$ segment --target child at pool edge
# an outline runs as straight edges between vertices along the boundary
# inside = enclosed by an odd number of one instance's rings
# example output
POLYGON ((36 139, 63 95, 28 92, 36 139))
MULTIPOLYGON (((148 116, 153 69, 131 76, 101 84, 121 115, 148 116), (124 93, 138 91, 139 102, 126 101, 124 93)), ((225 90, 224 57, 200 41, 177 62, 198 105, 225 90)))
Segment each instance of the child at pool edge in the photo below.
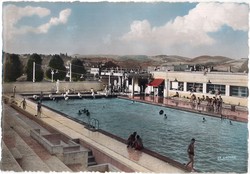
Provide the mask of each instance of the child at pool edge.
POLYGON ((143 145, 142 140, 139 135, 136 136, 135 145, 135 150, 142 150, 143 149, 143 145))
POLYGON ((134 132, 132 132, 134 133, 130 135, 127 141, 127 147, 132 147, 133 148, 135 143, 136 135, 138 133, 134 132))
POLYGON ((189 145, 187 150, 189 157, 190 161, 186 164, 187 167, 190 163, 191 165, 191 169, 193 172, 194 158, 194 147, 195 139, 193 138, 192 137, 191 142, 189 145))

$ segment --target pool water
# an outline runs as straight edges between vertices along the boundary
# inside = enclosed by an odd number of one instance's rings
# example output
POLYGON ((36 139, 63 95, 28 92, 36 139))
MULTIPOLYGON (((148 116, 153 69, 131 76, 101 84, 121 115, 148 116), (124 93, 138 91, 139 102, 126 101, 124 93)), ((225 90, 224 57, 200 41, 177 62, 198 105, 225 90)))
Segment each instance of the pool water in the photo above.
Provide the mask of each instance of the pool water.
POLYGON ((226 172, 247 173, 247 167, 248 151, 247 144, 248 134, 247 123, 234 122, 230 125, 229 120, 221 120, 221 119, 194 113, 188 112, 137 102, 133 103, 132 101, 117 98, 111 99, 102 98, 102 99, 78 99, 66 101, 62 100, 58 102, 52 101, 43 101, 43 104, 54 109, 85 122, 88 120, 85 114, 79 115, 77 111, 85 108, 89 110, 91 118, 98 119, 100 124, 99 128, 125 139, 127 139, 130 134, 135 131, 141 136, 145 147, 160 154, 171 158, 181 163, 187 163, 189 160, 187 153, 187 148, 192 138, 196 138, 195 147, 195 162, 194 167, 201 172, 226 172), (164 114, 160 115, 159 111, 164 110, 164 114), (206 120, 204 123, 202 122, 203 116, 206 120), (167 118, 163 117, 166 113, 167 118))

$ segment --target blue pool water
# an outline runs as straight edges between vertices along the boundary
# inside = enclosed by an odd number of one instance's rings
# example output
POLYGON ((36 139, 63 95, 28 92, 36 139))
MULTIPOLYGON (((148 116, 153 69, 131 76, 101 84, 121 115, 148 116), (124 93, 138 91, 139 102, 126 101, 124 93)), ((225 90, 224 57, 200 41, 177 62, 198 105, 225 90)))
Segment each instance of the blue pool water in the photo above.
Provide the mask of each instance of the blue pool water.
POLYGON ((90 116, 99 120, 100 126, 99 128, 125 139, 127 139, 130 134, 135 131, 141 136, 145 147, 160 154, 171 158, 181 163, 187 163, 189 159, 187 155, 187 148, 192 137, 196 139, 195 148, 195 162, 194 167, 202 172, 226 172, 247 173, 247 168, 248 150, 247 145, 248 133, 247 124, 233 121, 231 126, 228 120, 221 120, 221 119, 189 112, 182 111, 138 102, 133 103, 129 100, 117 99, 104 99, 94 99, 70 100, 66 101, 62 100, 58 102, 52 101, 43 101, 43 104, 77 119, 87 122, 87 117, 85 114, 79 115, 77 111, 85 108, 90 111, 90 116), (168 117, 166 120, 163 115, 158 115, 161 109, 168 117), (204 116, 208 120, 204 123, 201 121, 204 116))

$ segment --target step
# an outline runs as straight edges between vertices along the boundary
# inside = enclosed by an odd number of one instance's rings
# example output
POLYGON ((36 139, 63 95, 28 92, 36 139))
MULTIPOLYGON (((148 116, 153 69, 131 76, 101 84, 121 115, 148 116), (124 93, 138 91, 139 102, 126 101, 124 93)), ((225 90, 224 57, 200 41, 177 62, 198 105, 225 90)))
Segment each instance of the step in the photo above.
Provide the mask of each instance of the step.
POLYGON ((95 157, 93 155, 92 151, 90 151, 92 150, 88 151, 88 166, 98 165, 97 164, 95 160, 95 157))
POLYGON ((5 118, 7 117, 4 118, 5 122, 8 122, 10 119, 10 121, 13 126, 11 126, 16 132, 27 144, 34 152, 47 166, 52 171, 60 172, 67 171, 72 172, 72 170, 67 167, 61 160, 54 156, 50 155, 48 151, 46 149, 33 139, 30 136, 29 130, 32 129, 26 123, 26 122, 22 120, 22 117, 17 117, 17 113, 14 117, 12 114, 11 119, 5 118))
POLYGON ((88 156, 93 156, 93 154, 91 150, 88 151, 88 156))
MULTIPOLYGON (((32 148, 36 147, 38 146, 33 144, 35 143, 31 141, 35 141, 37 144, 39 143, 31 138, 28 130, 32 129, 37 128, 37 125, 31 122, 36 122, 34 121, 29 119, 25 116, 20 113, 17 114, 17 111, 12 108, 8 110, 10 111, 8 112, 15 112, 15 114, 10 114, 9 119, 5 119, 7 120, 13 125, 13 129, 17 131, 17 132, 23 140, 27 142, 28 145, 32 148)), ((55 156, 54 156, 52 160, 51 157, 47 157, 47 159, 45 160, 42 153, 36 150, 41 148, 42 147, 38 148, 33 149, 33 150, 49 168, 53 171, 58 171, 56 172, 65 171, 71 171, 72 173, 71 167, 70 167, 62 162, 55 156), (56 167, 59 166, 61 167, 56 167)), ((90 162, 88 165, 96 165, 95 159, 93 155, 92 156, 92 151, 88 151, 88 155, 93 157, 91 157, 89 158, 90 162)), ((78 169, 76 170, 82 169, 80 170, 84 170, 84 168, 82 167, 74 167, 78 169)), ((43 145, 42 148, 44 148, 43 145)), ((40 129, 40 124, 39 127, 40 129)))
POLYGON ((23 171, 19 164, 15 159, 10 151, 6 145, 4 141, 2 141, 2 153, 1 157, 2 155, 1 166, 1 171, 8 171, 21 172, 23 171))
MULTIPOLYGON (((15 140, 15 148, 18 149, 19 152, 22 156, 22 158, 20 166, 22 167, 23 171, 43 171, 48 172, 50 171, 48 167, 35 153, 26 143, 13 129, 9 129, 11 130, 3 130, 5 131, 5 135, 11 135, 15 140)), ((9 146, 6 143, 7 147, 9 146)), ((6 122, 5 124, 7 124, 6 122)))
POLYGON ((44 161, 48 166, 51 170, 51 171, 56 172, 74 172, 67 166, 55 156, 51 156, 48 160, 44 161))
POLYGON ((13 125, 15 125, 16 122, 25 129, 28 130, 27 132, 32 129, 40 129, 42 133, 43 132, 47 133, 50 131, 48 131, 34 121, 28 118, 24 115, 11 107, 7 106, 4 106, 4 112, 9 112, 10 114, 9 113, 9 118, 11 118, 10 123, 13 125))
POLYGON ((93 156, 88 156, 88 162, 95 162, 95 157, 93 156))
POLYGON ((15 159, 20 165, 21 163, 21 161, 23 157, 20 152, 19 152, 17 148, 14 147, 14 148, 9 149, 11 153, 15 159))
POLYGON ((97 164, 96 162, 88 162, 88 166, 98 165, 97 164))

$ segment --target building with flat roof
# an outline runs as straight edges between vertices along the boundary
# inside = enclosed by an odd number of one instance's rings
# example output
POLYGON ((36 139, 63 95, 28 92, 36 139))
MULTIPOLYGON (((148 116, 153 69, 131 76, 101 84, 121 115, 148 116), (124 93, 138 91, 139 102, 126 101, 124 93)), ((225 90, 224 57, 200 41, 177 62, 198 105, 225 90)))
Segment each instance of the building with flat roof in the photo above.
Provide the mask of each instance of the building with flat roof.
MULTIPOLYGON (((147 87, 153 89, 156 94, 161 94, 165 97, 170 97, 174 95, 178 92, 179 96, 185 98, 190 98, 193 93, 198 97, 206 96, 211 97, 221 95, 224 102, 232 105, 247 106, 249 93, 248 90, 248 73, 217 72, 208 72, 196 71, 198 72, 191 71, 187 72, 165 71, 161 71, 151 71, 153 79, 159 82, 159 78, 163 82, 158 85, 164 85, 164 88, 156 86, 149 86, 147 87), (157 90, 162 90, 164 91, 160 92, 157 90)), ((150 84, 154 84, 153 80, 150 84)))

